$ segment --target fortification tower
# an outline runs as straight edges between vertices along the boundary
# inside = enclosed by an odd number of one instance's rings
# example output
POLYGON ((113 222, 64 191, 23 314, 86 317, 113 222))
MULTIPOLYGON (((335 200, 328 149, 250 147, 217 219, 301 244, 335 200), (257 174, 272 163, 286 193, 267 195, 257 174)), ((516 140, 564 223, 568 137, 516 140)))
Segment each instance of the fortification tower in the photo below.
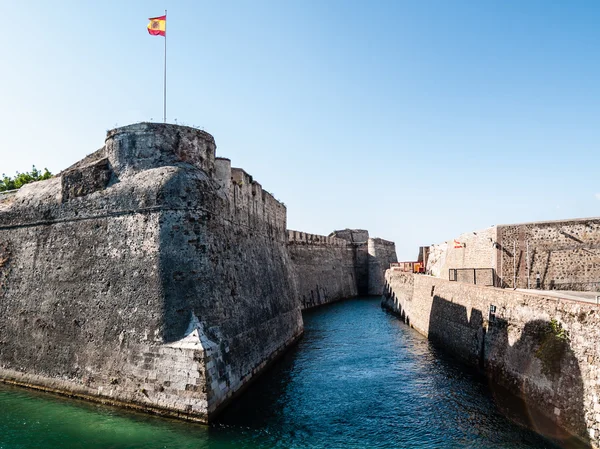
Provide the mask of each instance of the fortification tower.
POLYGON ((211 134, 192 128, 162 124, 141 123, 109 131, 103 147, 51 180, 26 185, 16 193, 0 197, 0 378, 10 382, 206 422, 276 356, 302 334, 302 320, 296 286, 286 247, 286 208, 241 170, 232 168, 228 159, 215 159, 215 143, 211 134))

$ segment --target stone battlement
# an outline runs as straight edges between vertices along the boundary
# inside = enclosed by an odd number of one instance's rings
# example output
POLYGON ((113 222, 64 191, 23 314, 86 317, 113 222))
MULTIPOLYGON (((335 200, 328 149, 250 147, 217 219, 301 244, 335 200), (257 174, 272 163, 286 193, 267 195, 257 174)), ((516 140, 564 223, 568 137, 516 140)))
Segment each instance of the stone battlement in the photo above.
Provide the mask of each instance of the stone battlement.
POLYGON ((288 244, 301 244, 320 245, 347 246, 351 243, 345 240, 329 236, 327 236, 312 234, 299 231, 287 230, 288 240, 288 244))
POLYGON ((333 231, 330 236, 346 240, 353 243, 362 243, 366 242, 369 238, 369 233, 367 230, 357 229, 350 229, 346 229, 333 231))

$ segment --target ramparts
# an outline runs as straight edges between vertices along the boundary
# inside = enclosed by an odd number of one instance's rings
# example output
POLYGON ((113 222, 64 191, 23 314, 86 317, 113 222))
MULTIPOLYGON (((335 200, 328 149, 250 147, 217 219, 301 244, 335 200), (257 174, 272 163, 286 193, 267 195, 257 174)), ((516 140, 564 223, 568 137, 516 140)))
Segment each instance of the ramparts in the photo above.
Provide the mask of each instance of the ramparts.
POLYGON ((391 263, 397 261, 394 243, 383 239, 369 237, 368 230, 347 230, 335 231, 328 236, 309 234, 297 231, 288 230, 288 247, 299 286, 299 295, 304 309, 359 295, 382 295, 384 286, 384 273, 391 263))
POLYGON ((286 209, 241 169, 231 169, 227 159, 215 159, 215 141, 209 134, 196 129, 170 125, 143 123, 109 131, 104 147, 52 180, 27 185, 14 194, 0 196, 0 378, 4 381, 200 421, 207 421, 271 361, 303 333, 296 281, 287 250, 286 209))
POLYGON ((297 279, 301 304, 304 309, 329 303, 340 299, 352 297, 358 294, 355 272, 355 247, 345 240, 335 238, 288 230, 288 249, 297 279))
POLYGON ((522 398, 529 425, 540 433, 562 442, 563 447, 578 447, 579 441, 600 448, 600 402, 600 387, 597 380, 600 374, 600 315, 596 306, 592 304, 504 289, 471 285, 428 276, 388 270, 385 276, 387 284, 383 304, 421 333, 437 344, 475 366, 480 366, 491 380, 490 386, 498 401, 503 403, 507 399, 506 390, 522 398))

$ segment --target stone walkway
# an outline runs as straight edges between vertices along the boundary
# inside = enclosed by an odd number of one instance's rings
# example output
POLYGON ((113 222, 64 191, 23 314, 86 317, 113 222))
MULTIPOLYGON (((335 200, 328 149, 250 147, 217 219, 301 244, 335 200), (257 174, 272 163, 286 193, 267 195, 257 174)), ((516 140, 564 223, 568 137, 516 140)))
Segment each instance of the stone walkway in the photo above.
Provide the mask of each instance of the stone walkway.
POLYGON ((517 289, 515 290, 525 292, 531 294, 537 294, 545 296, 555 297, 565 299, 587 302, 597 304, 598 302, 597 297, 600 297, 600 292, 591 292, 573 291, 551 290, 523 289, 517 289))

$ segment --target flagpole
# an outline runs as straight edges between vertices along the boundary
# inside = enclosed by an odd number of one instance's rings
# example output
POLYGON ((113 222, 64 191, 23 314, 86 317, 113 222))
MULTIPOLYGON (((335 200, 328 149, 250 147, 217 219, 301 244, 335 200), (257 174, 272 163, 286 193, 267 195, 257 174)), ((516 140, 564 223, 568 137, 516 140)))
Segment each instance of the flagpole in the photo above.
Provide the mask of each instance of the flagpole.
POLYGON ((167 14, 167 10, 165 8, 165 25, 164 48, 164 84, 163 113, 164 123, 166 123, 166 79, 167 73, 166 69, 167 65, 167 45, 166 41, 167 37, 167 22, 166 18, 167 14))

